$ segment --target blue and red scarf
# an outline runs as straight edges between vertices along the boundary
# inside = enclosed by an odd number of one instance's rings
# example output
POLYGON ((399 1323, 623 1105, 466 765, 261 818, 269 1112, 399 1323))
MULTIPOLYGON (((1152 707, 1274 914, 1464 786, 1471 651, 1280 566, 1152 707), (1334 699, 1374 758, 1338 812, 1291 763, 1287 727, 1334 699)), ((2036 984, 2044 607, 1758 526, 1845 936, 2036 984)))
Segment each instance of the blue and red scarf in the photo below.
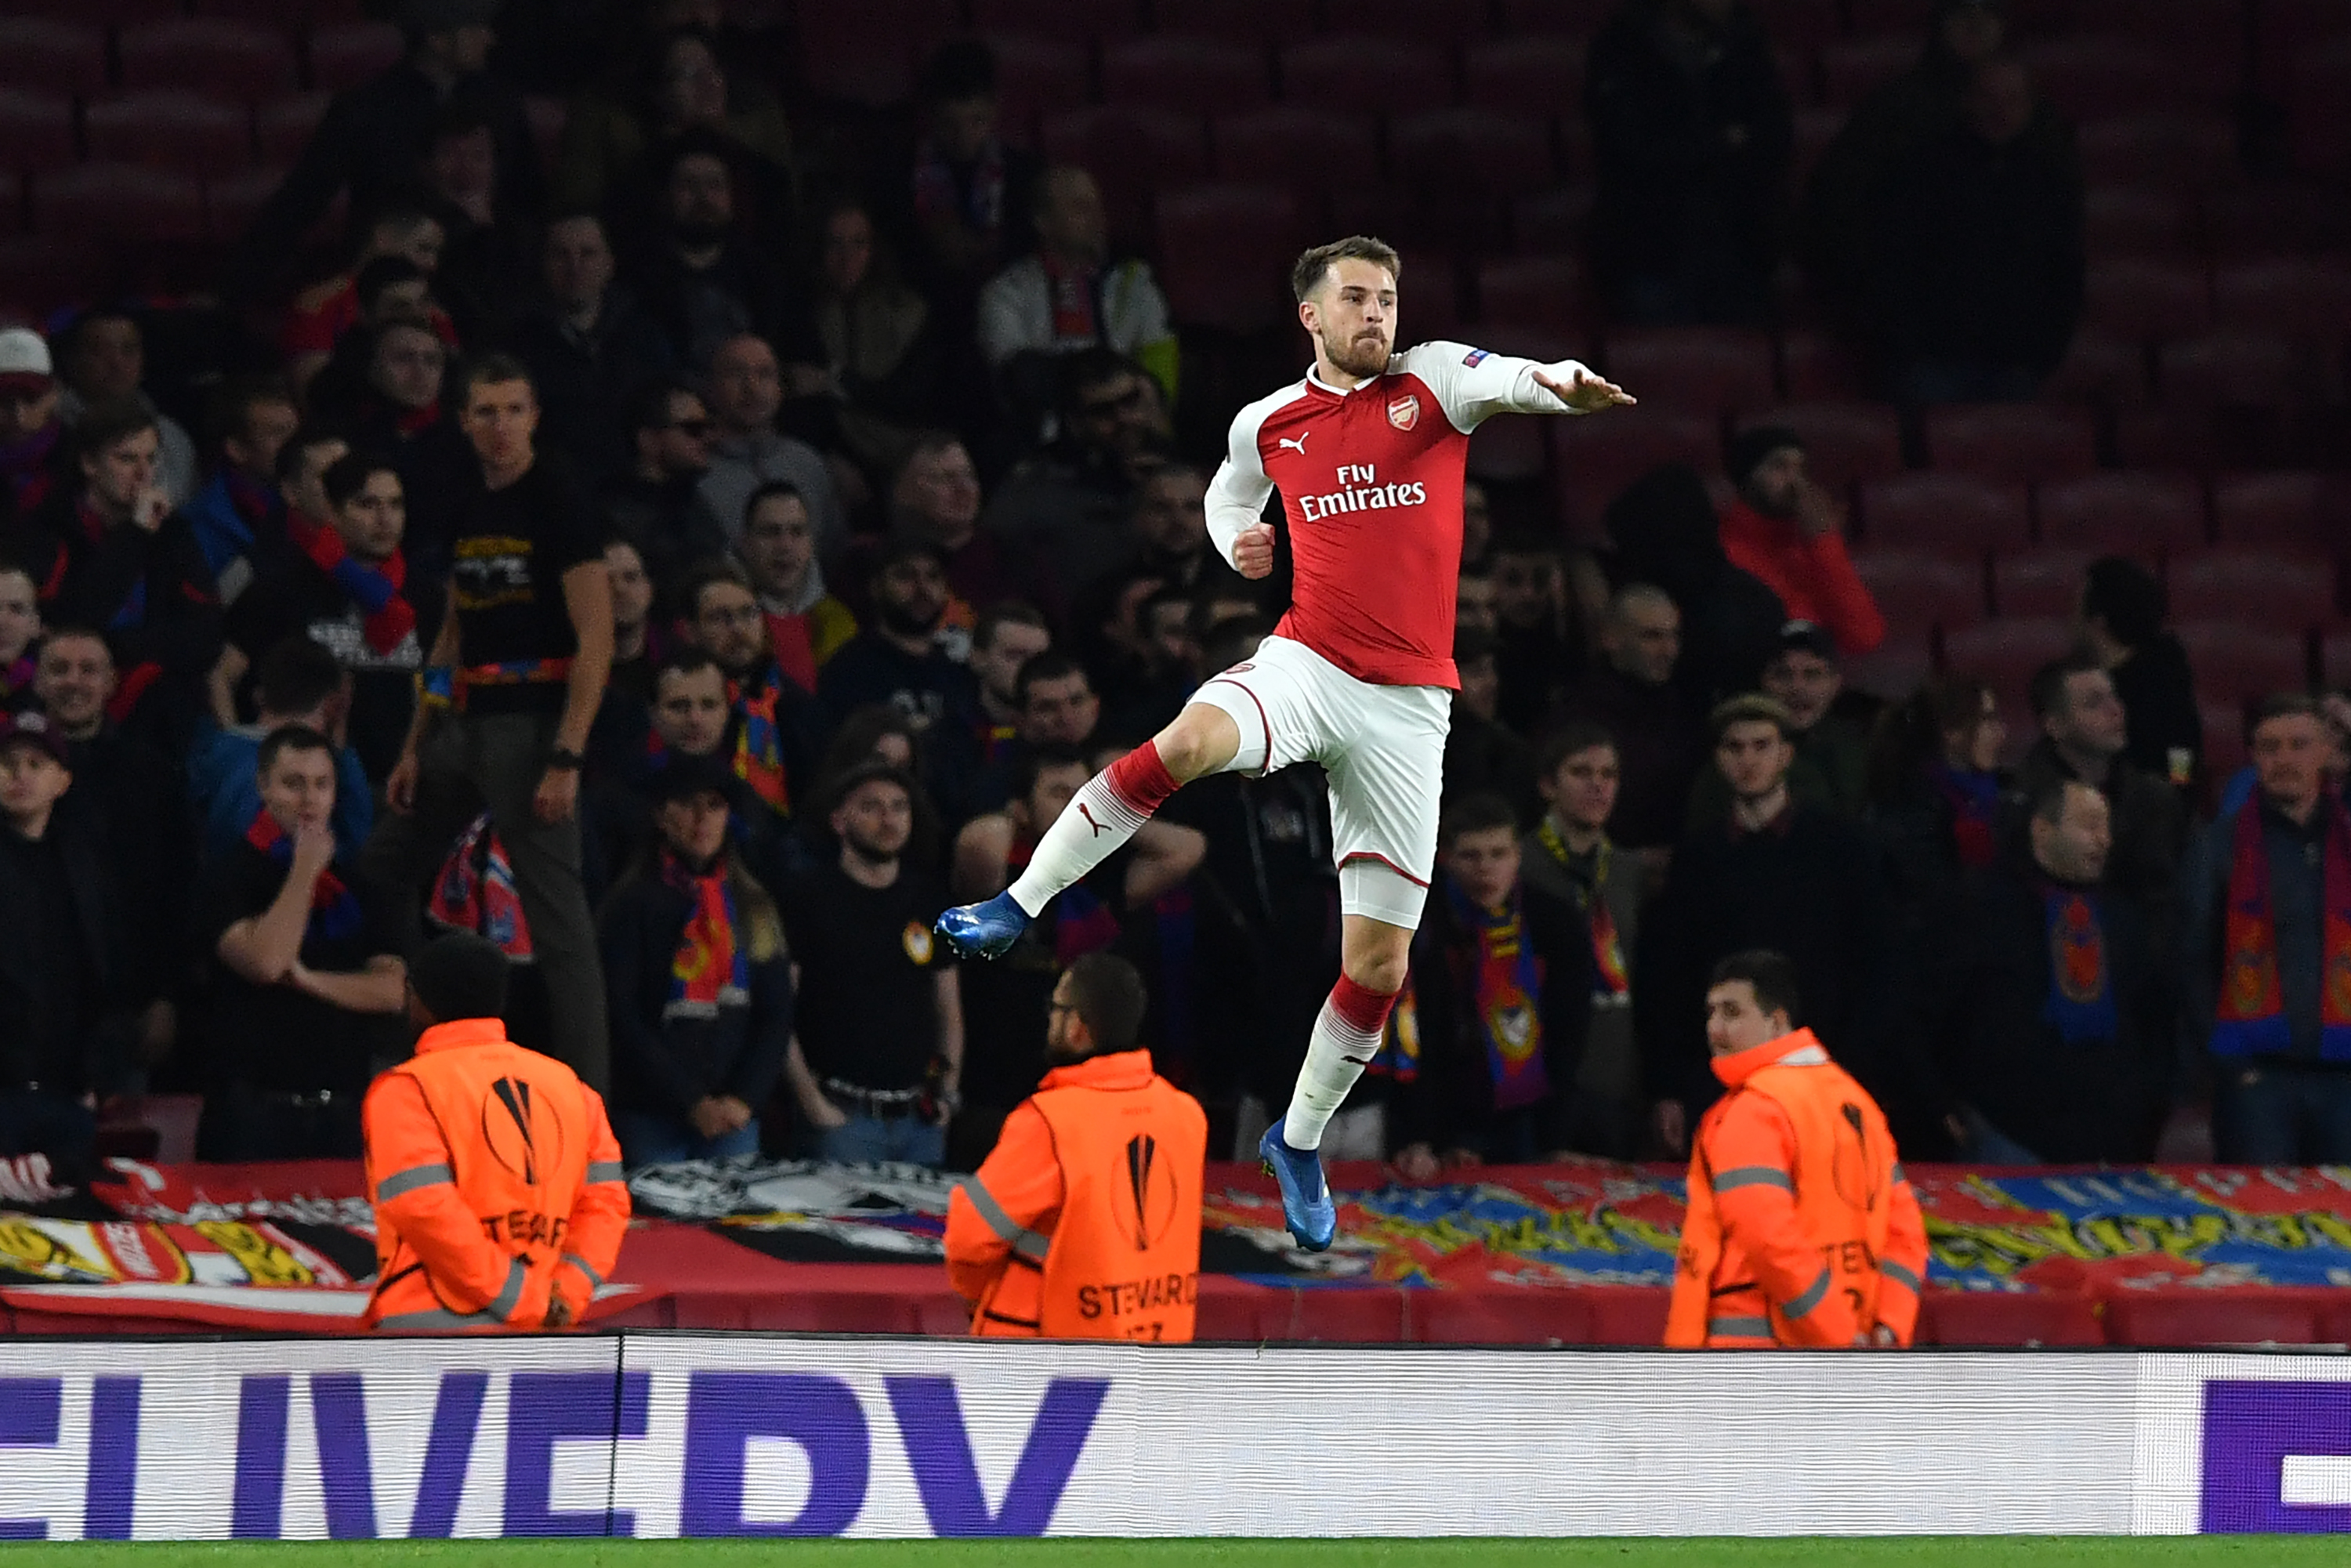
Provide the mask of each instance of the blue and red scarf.
POLYGON ((428 910, 430 919, 445 929, 470 931, 495 943, 513 963, 533 961, 533 945, 509 859, 495 831, 490 815, 484 811, 462 834, 437 878, 428 910))
MULTIPOLYGON (((363 924, 363 913, 356 897, 330 866, 321 872, 312 891, 305 941, 339 940, 357 935, 363 924)), ((294 846, 292 836, 266 810, 258 812, 246 832, 246 841, 270 857, 282 870, 291 868, 294 846)))
POLYGON ((731 761, 735 773, 778 816, 790 817, 791 802, 777 714, 781 678, 780 672, 772 672, 763 690, 746 695, 730 681, 729 696, 737 711, 736 745, 731 761))
POLYGON ((664 850, 660 856, 660 873, 665 883, 687 895, 693 902, 671 968, 672 984, 663 1018, 713 1018, 723 1008, 748 1005, 750 982, 749 957, 737 936, 735 899, 722 859, 706 873, 698 873, 674 854, 664 850))
POLYGON ((1631 987, 1628 958, 1605 894, 1614 846, 1603 837, 1594 853, 1593 875, 1588 885, 1574 871, 1572 853, 1554 821, 1546 813, 1538 831, 1539 842, 1567 873, 1579 907, 1586 918, 1594 960, 1593 1002, 1597 1007, 1629 1006, 1631 987))
POLYGON ((2042 1017, 2069 1046, 2112 1042, 2118 1031, 2119 1022, 2111 957, 2102 909, 2094 894, 2053 883, 2042 887, 2052 977, 2042 1017))
POLYGON ((1505 904, 1491 910, 1476 904, 1448 877, 1445 889, 1462 928, 1476 939, 1475 954, 1456 956, 1457 977, 1472 1001, 1491 1077, 1495 1110, 1508 1111, 1537 1103, 1550 1095, 1540 1012, 1543 966, 1527 940, 1520 899, 1515 888, 1505 904))
POLYGON ((338 530, 290 509, 285 523, 289 538, 319 570, 330 578, 364 612, 362 630, 369 645, 381 654, 393 654, 415 632, 416 615, 404 595, 406 572, 403 555, 397 550, 379 567, 351 558, 338 530))
POLYGON ((2000 794, 2000 780, 1996 773, 1973 769, 1960 770, 1938 762, 1927 767, 1928 781, 1950 809, 1955 853, 1961 868, 1974 870, 1991 866, 1997 857, 1997 839, 1994 826, 2000 794))
MULTIPOLYGON (((2257 792, 2240 809, 2234 831, 2231 866, 2227 885, 2220 977, 2210 1050, 2223 1058, 2284 1055, 2292 1050, 2291 1024, 2285 1015, 2260 798, 2257 792)), ((2321 800, 2323 834, 2321 1058, 2330 1061, 2351 1061, 2351 816, 2336 800, 2321 800)))

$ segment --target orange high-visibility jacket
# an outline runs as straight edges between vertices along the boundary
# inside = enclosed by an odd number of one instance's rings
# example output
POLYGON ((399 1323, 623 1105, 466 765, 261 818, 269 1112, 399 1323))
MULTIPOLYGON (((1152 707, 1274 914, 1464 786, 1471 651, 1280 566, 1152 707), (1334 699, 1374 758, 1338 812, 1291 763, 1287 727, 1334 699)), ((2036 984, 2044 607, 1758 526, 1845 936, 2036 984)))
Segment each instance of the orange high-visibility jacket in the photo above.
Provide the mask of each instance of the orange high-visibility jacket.
POLYGON ((1912 1340, 1928 1251, 1923 1220, 1880 1110, 1867 1092, 1831 1060, 1808 1029, 1713 1061, 1713 1069, 1731 1091, 1703 1117, 1693 1148, 1687 1213, 1665 1343, 1670 1346, 1847 1346, 1865 1342, 1883 1324, 1906 1347, 1912 1340))
POLYGON ((601 1098, 561 1062, 507 1042, 497 1019, 454 1021, 428 1029, 418 1040, 413 1058, 379 1076, 363 1105, 366 1173, 377 1226, 378 1281, 363 1319, 368 1326, 395 1331, 538 1330, 555 1297, 565 1301, 576 1323, 615 1264, 631 1208, 618 1147, 601 1098))
POLYGON ((1048 1072, 1037 1092, 1008 1115, 998 1144, 975 1176, 949 1195, 945 1252, 951 1283, 974 1307, 973 1333, 983 1336, 1189 1342, 1196 1304, 1207 1126, 1198 1103, 1155 1073, 1147 1050, 1102 1055, 1048 1072))

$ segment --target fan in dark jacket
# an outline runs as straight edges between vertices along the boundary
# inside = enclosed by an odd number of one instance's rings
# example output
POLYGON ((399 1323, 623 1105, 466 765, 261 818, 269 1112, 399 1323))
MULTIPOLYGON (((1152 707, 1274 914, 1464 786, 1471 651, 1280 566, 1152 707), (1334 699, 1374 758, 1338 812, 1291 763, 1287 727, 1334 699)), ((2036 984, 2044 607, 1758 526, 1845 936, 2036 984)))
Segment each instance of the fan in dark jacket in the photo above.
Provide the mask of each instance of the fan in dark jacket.
POLYGON ((779 1077, 793 1028, 793 983, 775 902, 749 873, 729 842, 731 775, 713 758, 674 757, 657 779, 656 838, 632 874, 612 892, 601 913, 601 948, 613 1044, 612 1123, 630 1166, 755 1154, 759 1146, 758 1113, 779 1077))
POLYGON ((1489 792, 1464 797, 1447 811, 1440 835, 1440 875, 1412 950, 1409 1008, 1419 1059, 1409 1063, 1399 1051, 1390 1104, 1390 1130, 1400 1171, 1423 1179, 1445 1166, 1538 1162, 1556 1157, 1573 1143, 1573 1096, 1591 1009, 1594 968, 1589 926, 1573 904, 1521 882, 1518 820, 1508 801, 1489 792))
POLYGON ((2132 900, 2101 884, 2112 835, 2106 798, 2079 780, 2052 778, 2038 786, 2032 803, 2027 856, 1970 877, 1942 930, 1921 1022, 1931 1038, 1948 1129, 1963 1156, 1988 1164, 2142 1163, 2151 1158, 2168 1099, 2172 1053, 2172 988, 2150 923, 2132 900))
POLYGON ((2177 636, 2164 627, 2169 611, 2164 587, 2146 566, 2127 558, 2109 556, 2095 560, 2086 570, 2080 615, 2085 643, 2107 671, 2124 707, 2126 728, 2125 758, 2131 766, 2185 792, 2195 785, 2202 754, 2202 724, 2188 655, 2177 636))

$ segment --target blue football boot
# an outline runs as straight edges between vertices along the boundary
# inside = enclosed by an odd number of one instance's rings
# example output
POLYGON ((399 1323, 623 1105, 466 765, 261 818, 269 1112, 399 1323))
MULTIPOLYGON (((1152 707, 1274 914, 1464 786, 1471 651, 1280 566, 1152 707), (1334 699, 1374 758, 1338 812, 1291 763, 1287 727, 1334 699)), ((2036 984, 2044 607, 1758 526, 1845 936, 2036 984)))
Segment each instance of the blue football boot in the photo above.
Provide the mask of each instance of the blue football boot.
POLYGON ((1280 1190, 1286 1228, 1303 1249, 1313 1253, 1329 1249, 1336 1229, 1335 1208, 1324 1179, 1318 1150, 1298 1151, 1282 1140, 1282 1124, 1277 1121, 1261 1138, 1258 1148, 1267 1172, 1274 1177, 1280 1190))
POLYGON ((960 956, 996 959, 1010 949, 1026 929, 1030 918, 1007 891, 981 903, 949 908, 935 921, 934 930, 960 956))

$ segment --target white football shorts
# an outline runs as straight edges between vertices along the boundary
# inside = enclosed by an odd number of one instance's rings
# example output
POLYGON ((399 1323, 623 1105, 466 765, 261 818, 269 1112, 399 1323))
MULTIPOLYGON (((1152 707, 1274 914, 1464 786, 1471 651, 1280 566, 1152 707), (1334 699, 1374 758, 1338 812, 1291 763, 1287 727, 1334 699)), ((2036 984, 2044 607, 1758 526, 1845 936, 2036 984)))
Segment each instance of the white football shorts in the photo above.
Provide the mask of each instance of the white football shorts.
POLYGON ((1442 687, 1377 685, 1351 676, 1301 643, 1269 635, 1251 657, 1202 684, 1189 700, 1218 707, 1236 720, 1241 747, 1226 770, 1262 776, 1302 760, 1320 763, 1328 775, 1334 857, 1341 873, 1343 911, 1416 930, 1434 868, 1445 749, 1453 693, 1442 687))

